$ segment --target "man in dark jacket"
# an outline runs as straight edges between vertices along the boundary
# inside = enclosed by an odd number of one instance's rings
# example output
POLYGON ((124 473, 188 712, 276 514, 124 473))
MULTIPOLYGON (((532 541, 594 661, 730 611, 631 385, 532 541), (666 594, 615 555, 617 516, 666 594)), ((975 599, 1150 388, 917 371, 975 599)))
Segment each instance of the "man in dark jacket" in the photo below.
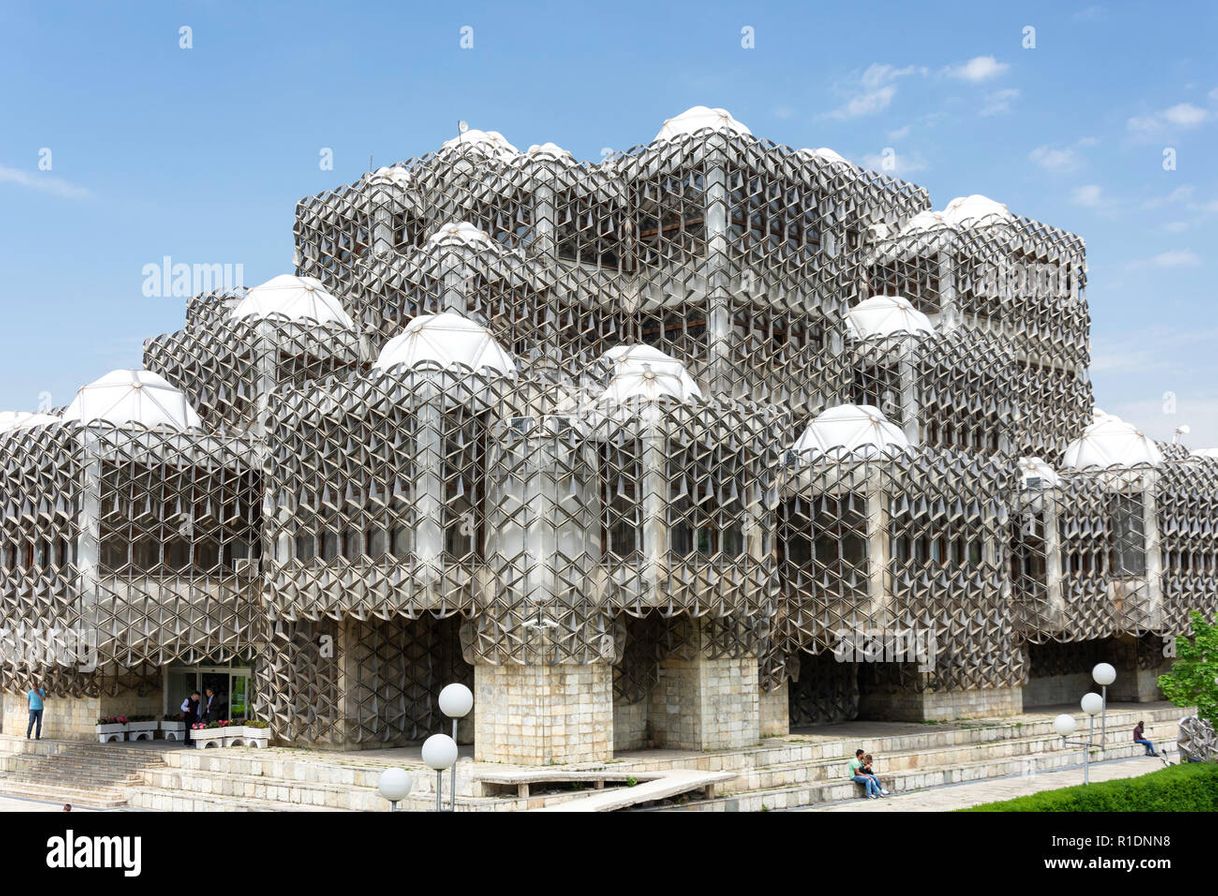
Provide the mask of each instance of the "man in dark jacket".
POLYGON ((208 722, 218 721, 227 718, 227 710, 223 698, 211 687, 205 689, 205 699, 201 711, 202 720, 208 722))
POLYGON ((1157 752, 1152 742, 1144 737, 1144 722, 1139 720, 1133 732, 1133 741, 1145 747, 1145 756, 1158 756, 1157 752))

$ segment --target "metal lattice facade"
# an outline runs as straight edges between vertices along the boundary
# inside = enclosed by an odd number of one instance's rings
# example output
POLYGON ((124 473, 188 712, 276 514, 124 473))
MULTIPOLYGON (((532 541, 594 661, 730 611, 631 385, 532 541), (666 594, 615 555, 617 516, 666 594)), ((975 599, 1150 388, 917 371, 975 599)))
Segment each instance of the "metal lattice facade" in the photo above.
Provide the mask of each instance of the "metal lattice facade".
POLYGON ((1093 417, 1082 240, 973 196, 935 212, 924 189, 857 168, 828 150, 794 150, 758 139, 724 113, 694 110, 669 122, 653 142, 592 165, 549 143, 520 153, 497 134, 469 131, 431 153, 298 203, 295 227, 297 274, 249 291, 192 298, 184 330, 147 341, 143 364, 190 407, 175 424, 128 396, 90 413, 0 422, 0 608, 6 624, 96 630, 98 669, 6 659, 0 683, 15 692, 37 677, 74 696, 155 681, 166 664, 241 659, 255 663, 257 704, 281 738, 302 743, 390 743, 436 731, 434 693, 482 666, 612 666, 610 699, 619 707, 643 707, 672 661, 755 660, 763 692, 789 687, 792 722, 852 717, 877 696, 1020 688, 1037 662, 1055 670, 1052 645, 1181 633, 1190 609, 1213 616, 1218 594, 1218 461, 1162 445, 1104 455, 1114 418, 1093 417), (930 652, 868 668, 833 661, 844 636, 918 632, 930 652))

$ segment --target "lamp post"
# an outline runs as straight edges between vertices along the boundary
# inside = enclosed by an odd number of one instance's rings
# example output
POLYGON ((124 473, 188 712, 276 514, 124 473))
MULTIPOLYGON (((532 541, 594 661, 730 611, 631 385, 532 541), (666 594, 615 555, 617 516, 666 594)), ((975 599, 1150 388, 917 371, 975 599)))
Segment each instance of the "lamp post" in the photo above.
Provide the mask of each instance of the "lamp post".
MULTIPOLYGON (((452 740, 456 745, 458 736, 458 723, 460 719, 466 717, 473 708, 473 695, 469 688, 459 683, 453 683, 444 687, 441 691, 438 698, 439 706, 443 714, 452 719, 452 740)), ((457 790, 456 780, 458 755, 454 760, 451 771, 450 795, 451 803, 451 808, 455 813, 455 798, 457 790)))
POLYGON ((402 768, 389 768, 382 772, 378 780, 377 789, 379 794, 390 803, 391 811, 398 812, 398 803, 408 797, 413 788, 414 782, 414 776, 402 768))
POLYGON ((436 772, 436 812, 442 811, 442 791, 443 771, 450 768, 456 761, 458 753, 456 742, 446 734, 435 734, 426 739, 422 748, 422 757, 425 764, 436 772))
POLYGON ((1092 669, 1092 676, 1095 683, 1100 685, 1103 704, 1101 712, 1101 745, 1106 747, 1106 688, 1116 680, 1116 669, 1108 663, 1099 663, 1092 669))
POLYGON ((1093 741, 1094 729, 1094 719, 1096 715, 1101 713, 1104 703, 1103 699, 1100 695, 1090 691, 1082 697, 1081 707, 1088 716, 1089 727, 1088 732, 1087 749, 1084 764, 1084 784, 1089 784, 1089 763, 1090 749, 1093 741))

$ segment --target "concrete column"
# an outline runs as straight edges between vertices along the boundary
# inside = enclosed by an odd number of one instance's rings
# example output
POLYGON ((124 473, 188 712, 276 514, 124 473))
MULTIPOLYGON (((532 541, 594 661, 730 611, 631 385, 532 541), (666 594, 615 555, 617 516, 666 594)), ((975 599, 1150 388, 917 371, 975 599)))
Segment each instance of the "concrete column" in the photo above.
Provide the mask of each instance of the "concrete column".
POLYGON ((757 656, 747 655, 736 658, 711 659, 700 646, 689 656, 671 656, 660 663, 658 681, 652 691, 649 712, 656 746, 660 748, 698 750, 737 749, 756 744, 760 738, 760 695, 757 656))
POLYGON ((1063 574, 1061 552, 1061 538, 1057 502, 1055 497, 1041 500, 1045 538, 1046 576, 1046 589, 1049 617, 1055 624, 1065 619, 1066 608, 1063 590, 1063 574))
POLYGON ((481 663, 475 665, 475 761, 532 765, 603 761, 613 757, 612 667, 606 662, 583 665, 493 665, 481 663))
POLYGON ((437 568, 444 545, 444 530, 442 522, 444 487, 442 475, 443 458, 442 414, 435 384, 428 384, 418 410, 416 430, 418 449, 418 468, 414 471, 416 492, 416 519, 414 551, 423 569, 437 568))
POLYGON ((667 510, 669 502, 669 489, 667 477, 667 456, 664 435, 653 428, 643 439, 642 501, 643 505, 643 553, 647 580, 654 593, 658 593, 662 572, 665 568, 668 545, 668 527, 667 510))
POLYGON ((1154 472, 1143 475, 1143 520, 1146 551, 1147 608, 1149 620, 1149 629, 1161 629, 1163 625, 1163 562, 1157 512, 1157 476, 1154 472))
POLYGON ((919 416, 918 386, 913 355, 915 340, 911 339, 906 345, 902 346, 898 360, 898 368, 900 395, 901 423, 903 431, 911 445, 922 445, 923 441, 919 416))
POLYGON ((890 551, 888 495, 881 487, 882 479, 879 470, 874 470, 868 476, 866 485, 867 517, 866 541, 868 553, 868 591, 871 618, 885 618, 891 604, 891 596, 887 581, 890 551))
POLYGON ((785 679, 782 684, 768 691, 762 690, 759 695, 760 734, 761 738, 787 736, 790 732, 789 701, 789 682, 785 679))
POLYGON ((938 256, 939 302, 939 328, 944 331, 953 329, 961 322, 957 299, 957 292, 954 271, 954 254, 955 246, 950 243, 941 247, 938 256))

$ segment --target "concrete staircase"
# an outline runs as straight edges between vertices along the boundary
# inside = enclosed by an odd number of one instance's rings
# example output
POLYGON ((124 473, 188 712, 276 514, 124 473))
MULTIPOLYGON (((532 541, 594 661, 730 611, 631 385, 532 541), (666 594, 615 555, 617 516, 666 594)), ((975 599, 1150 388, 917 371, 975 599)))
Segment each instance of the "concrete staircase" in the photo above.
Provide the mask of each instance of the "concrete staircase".
MULTIPOLYGON (((887 736, 857 735, 841 741, 818 737, 806 746, 754 754, 751 762, 739 768, 735 781, 718 786, 715 798, 654 807, 698 811, 754 811, 787 809, 860 798, 863 789, 845 777, 850 756, 859 745, 875 755, 883 786, 896 793, 1020 775, 1026 776, 1082 766, 1082 747, 1062 747, 1061 738, 1052 731, 1052 716, 1020 721, 994 720, 984 724, 960 723, 944 730, 896 734, 887 736)), ((1107 746, 1092 748, 1092 762, 1141 756, 1145 750, 1132 742, 1130 732, 1137 719, 1146 719, 1157 750, 1174 752, 1179 720, 1187 713, 1176 707, 1161 706, 1108 713, 1107 746)), ((1085 716, 1074 714, 1080 722, 1075 739, 1086 739, 1085 716)), ((784 740, 798 742, 801 738, 797 735, 784 740)), ((1094 741, 1099 742, 1098 724, 1094 741)), ((866 723, 850 723, 852 728, 866 723)))
MULTIPOLYGON (((851 722, 767 740, 752 748, 711 753, 653 750, 625 753, 608 762, 526 769, 462 760, 458 767, 458 810, 463 811, 511 811, 592 807, 702 811, 750 811, 788 809, 857 798, 862 789, 845 778, 847 760, 860 745, 874 754, 886 788, 899 793, 960 783, 1071 768, 1081 763, 1081 747, 1064 749, 1051 724, 1057 710, 1044 710, 1010 718, 938 724, 851 722), (703 796, 701 786, 669 788, 684 778, 713 778, 713 796, 703 796), (669 781, 631 795, 626 791, 667 776, 669 781)), ((417 749, 334 752, 288 748, 195 750, 153 744, 103 745, 0 738, 0 792, 85 805, 168 811, 385 811, 388 807, 376 792, 377 778, 386 767, 403 766, 418 772, 415 791, 401 809, 433 810, 435 775, 422 767, 417 749)), ((1107 748, 1093 753, 1093 761, 1141 755, 1128 734, 1137 719, 1146 719, 1151 737, 1161 750, 1174 750, 1177 724, 1189 711, 1161 703, 1109 707, 1107 748)), ((449 802, 447 773, 444 777, 444 804, 449 802)))
POLYGON ((122 744, 104 744, 81 741, 49 740, 27 740, 24 736, 0 735, 0 794, 10 796, 100 809, 125 807, 128 802, 128 788, 142 781, 144 773, 164 764, 163 755, 169 751, 159 745, 142 743, 122 744))

